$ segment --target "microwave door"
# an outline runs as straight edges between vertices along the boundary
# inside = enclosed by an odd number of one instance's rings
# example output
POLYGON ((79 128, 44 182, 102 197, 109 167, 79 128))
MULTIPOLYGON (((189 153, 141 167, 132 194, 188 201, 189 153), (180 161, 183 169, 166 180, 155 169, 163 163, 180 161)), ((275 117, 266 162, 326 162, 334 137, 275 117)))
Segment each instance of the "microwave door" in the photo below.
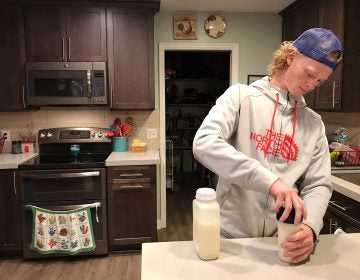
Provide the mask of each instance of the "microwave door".
POLYGON ((89 89, 89 75, 87 70, 33 70, 28 72, 28 105, 83 105, 90 104, 91 99, 89 97, 90 94, 89 89))

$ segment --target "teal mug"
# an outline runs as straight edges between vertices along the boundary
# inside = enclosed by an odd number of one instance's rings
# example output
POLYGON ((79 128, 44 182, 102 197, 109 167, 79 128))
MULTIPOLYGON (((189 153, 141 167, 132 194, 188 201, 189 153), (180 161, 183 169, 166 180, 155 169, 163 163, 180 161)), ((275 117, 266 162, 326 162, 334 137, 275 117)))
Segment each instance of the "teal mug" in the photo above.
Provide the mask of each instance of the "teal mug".
POLYGON ((114 137, 113 142, 113 151, 116 152, 124 152, 128 151, 128 144, 127 137, 114 137))

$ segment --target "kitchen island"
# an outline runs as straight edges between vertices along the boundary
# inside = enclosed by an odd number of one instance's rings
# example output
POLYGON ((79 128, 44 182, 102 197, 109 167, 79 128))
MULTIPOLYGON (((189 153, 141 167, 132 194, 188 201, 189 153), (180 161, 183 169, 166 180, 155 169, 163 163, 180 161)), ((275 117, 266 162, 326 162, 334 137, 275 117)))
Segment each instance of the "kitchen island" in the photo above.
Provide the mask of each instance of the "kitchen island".
POLYGON ((310 261, 300 265, 290 265, 283 262, 277 257, 277 237, 259 238, 246 238, 221 240, 221 251, 218 260, 202 261, 195 254, 192 241, 146 243, 142 244, 141 280, 168 280, 183 279, 192 280, 204 279, 225 280, 236 279, 243 280, 266 279, 287 280, 328 279, 340 280, 338 279, 355 280, 360 279, 360 233, 352 234, 330 235, 320 235, 320 239, 316 246, 315 253, 311 256, 310 261))

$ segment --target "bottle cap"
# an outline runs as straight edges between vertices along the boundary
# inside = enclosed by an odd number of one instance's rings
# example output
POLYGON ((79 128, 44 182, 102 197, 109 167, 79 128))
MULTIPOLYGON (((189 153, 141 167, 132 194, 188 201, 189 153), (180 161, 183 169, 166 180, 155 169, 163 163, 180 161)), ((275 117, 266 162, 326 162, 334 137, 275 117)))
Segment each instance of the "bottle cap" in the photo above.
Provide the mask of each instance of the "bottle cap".
MULTIPOLYGON (((283 223, 292 224, 294 224, 295 216, 295 208, 292 208, 290 212, 288 217, 287 218, 283 223)), ((276 219, 279 220, 283 213, 285 209, 284 207, 280 207, 276 215, 276 219)))
POLYGON ((216 198, 216 194, 214 189, 210 188, 198 188, 196 192, 196 199, 205 200, 212 200, 216 198))

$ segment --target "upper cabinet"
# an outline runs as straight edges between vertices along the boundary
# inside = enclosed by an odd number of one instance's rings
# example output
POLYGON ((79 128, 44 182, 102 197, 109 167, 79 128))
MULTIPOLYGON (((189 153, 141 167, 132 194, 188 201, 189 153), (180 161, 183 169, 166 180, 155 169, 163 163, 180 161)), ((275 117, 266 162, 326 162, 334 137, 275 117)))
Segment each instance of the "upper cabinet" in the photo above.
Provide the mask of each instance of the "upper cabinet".
POLYGON ((360 97, 355 86, 356 77, 354 73, 359 73, 360 67, 357 62, 360 58, 360 39, 358 35, 358 31, 360 27, 360 19, 356 13, 360 8, 360 2, 355 0, 319 0, 315 1, 309 0, 301 0, 295 2, 280 13, 283 18, 283 36, 284 40, 295 40, 304 30, 314 27, 323 27, 332 30, 344 44, 344 57, 343 61, 326 82, 314 91, 304 96, 309 107, 321 110, 340 110, 345 112, 354 111, 359 111, 360 109, 357 105, 360 101, 360 97))
POLYGON ((137 9, 113 7, 108 9, 107 14, 108 71, 110 95, 110 108, 116 109, 153 110, 155 105, 154 98, 154 31, 154 18, 152 9, 138 8, 137 9))
POLYGON ((48 5, 34 6, 24 6, 25 28, 26 52, 27 61, 106 61, 106 22, 105 7, 71 6, 60 6, 48 5))
POLYGON ((1 39, 0 48, 0 74, 1 78, 0 87, 0 111, 16 111, 25 109, 25 68, 24 36, 22 10, 20 6, 16 5, 1 5, 0 14, 0 41, 1 39))

